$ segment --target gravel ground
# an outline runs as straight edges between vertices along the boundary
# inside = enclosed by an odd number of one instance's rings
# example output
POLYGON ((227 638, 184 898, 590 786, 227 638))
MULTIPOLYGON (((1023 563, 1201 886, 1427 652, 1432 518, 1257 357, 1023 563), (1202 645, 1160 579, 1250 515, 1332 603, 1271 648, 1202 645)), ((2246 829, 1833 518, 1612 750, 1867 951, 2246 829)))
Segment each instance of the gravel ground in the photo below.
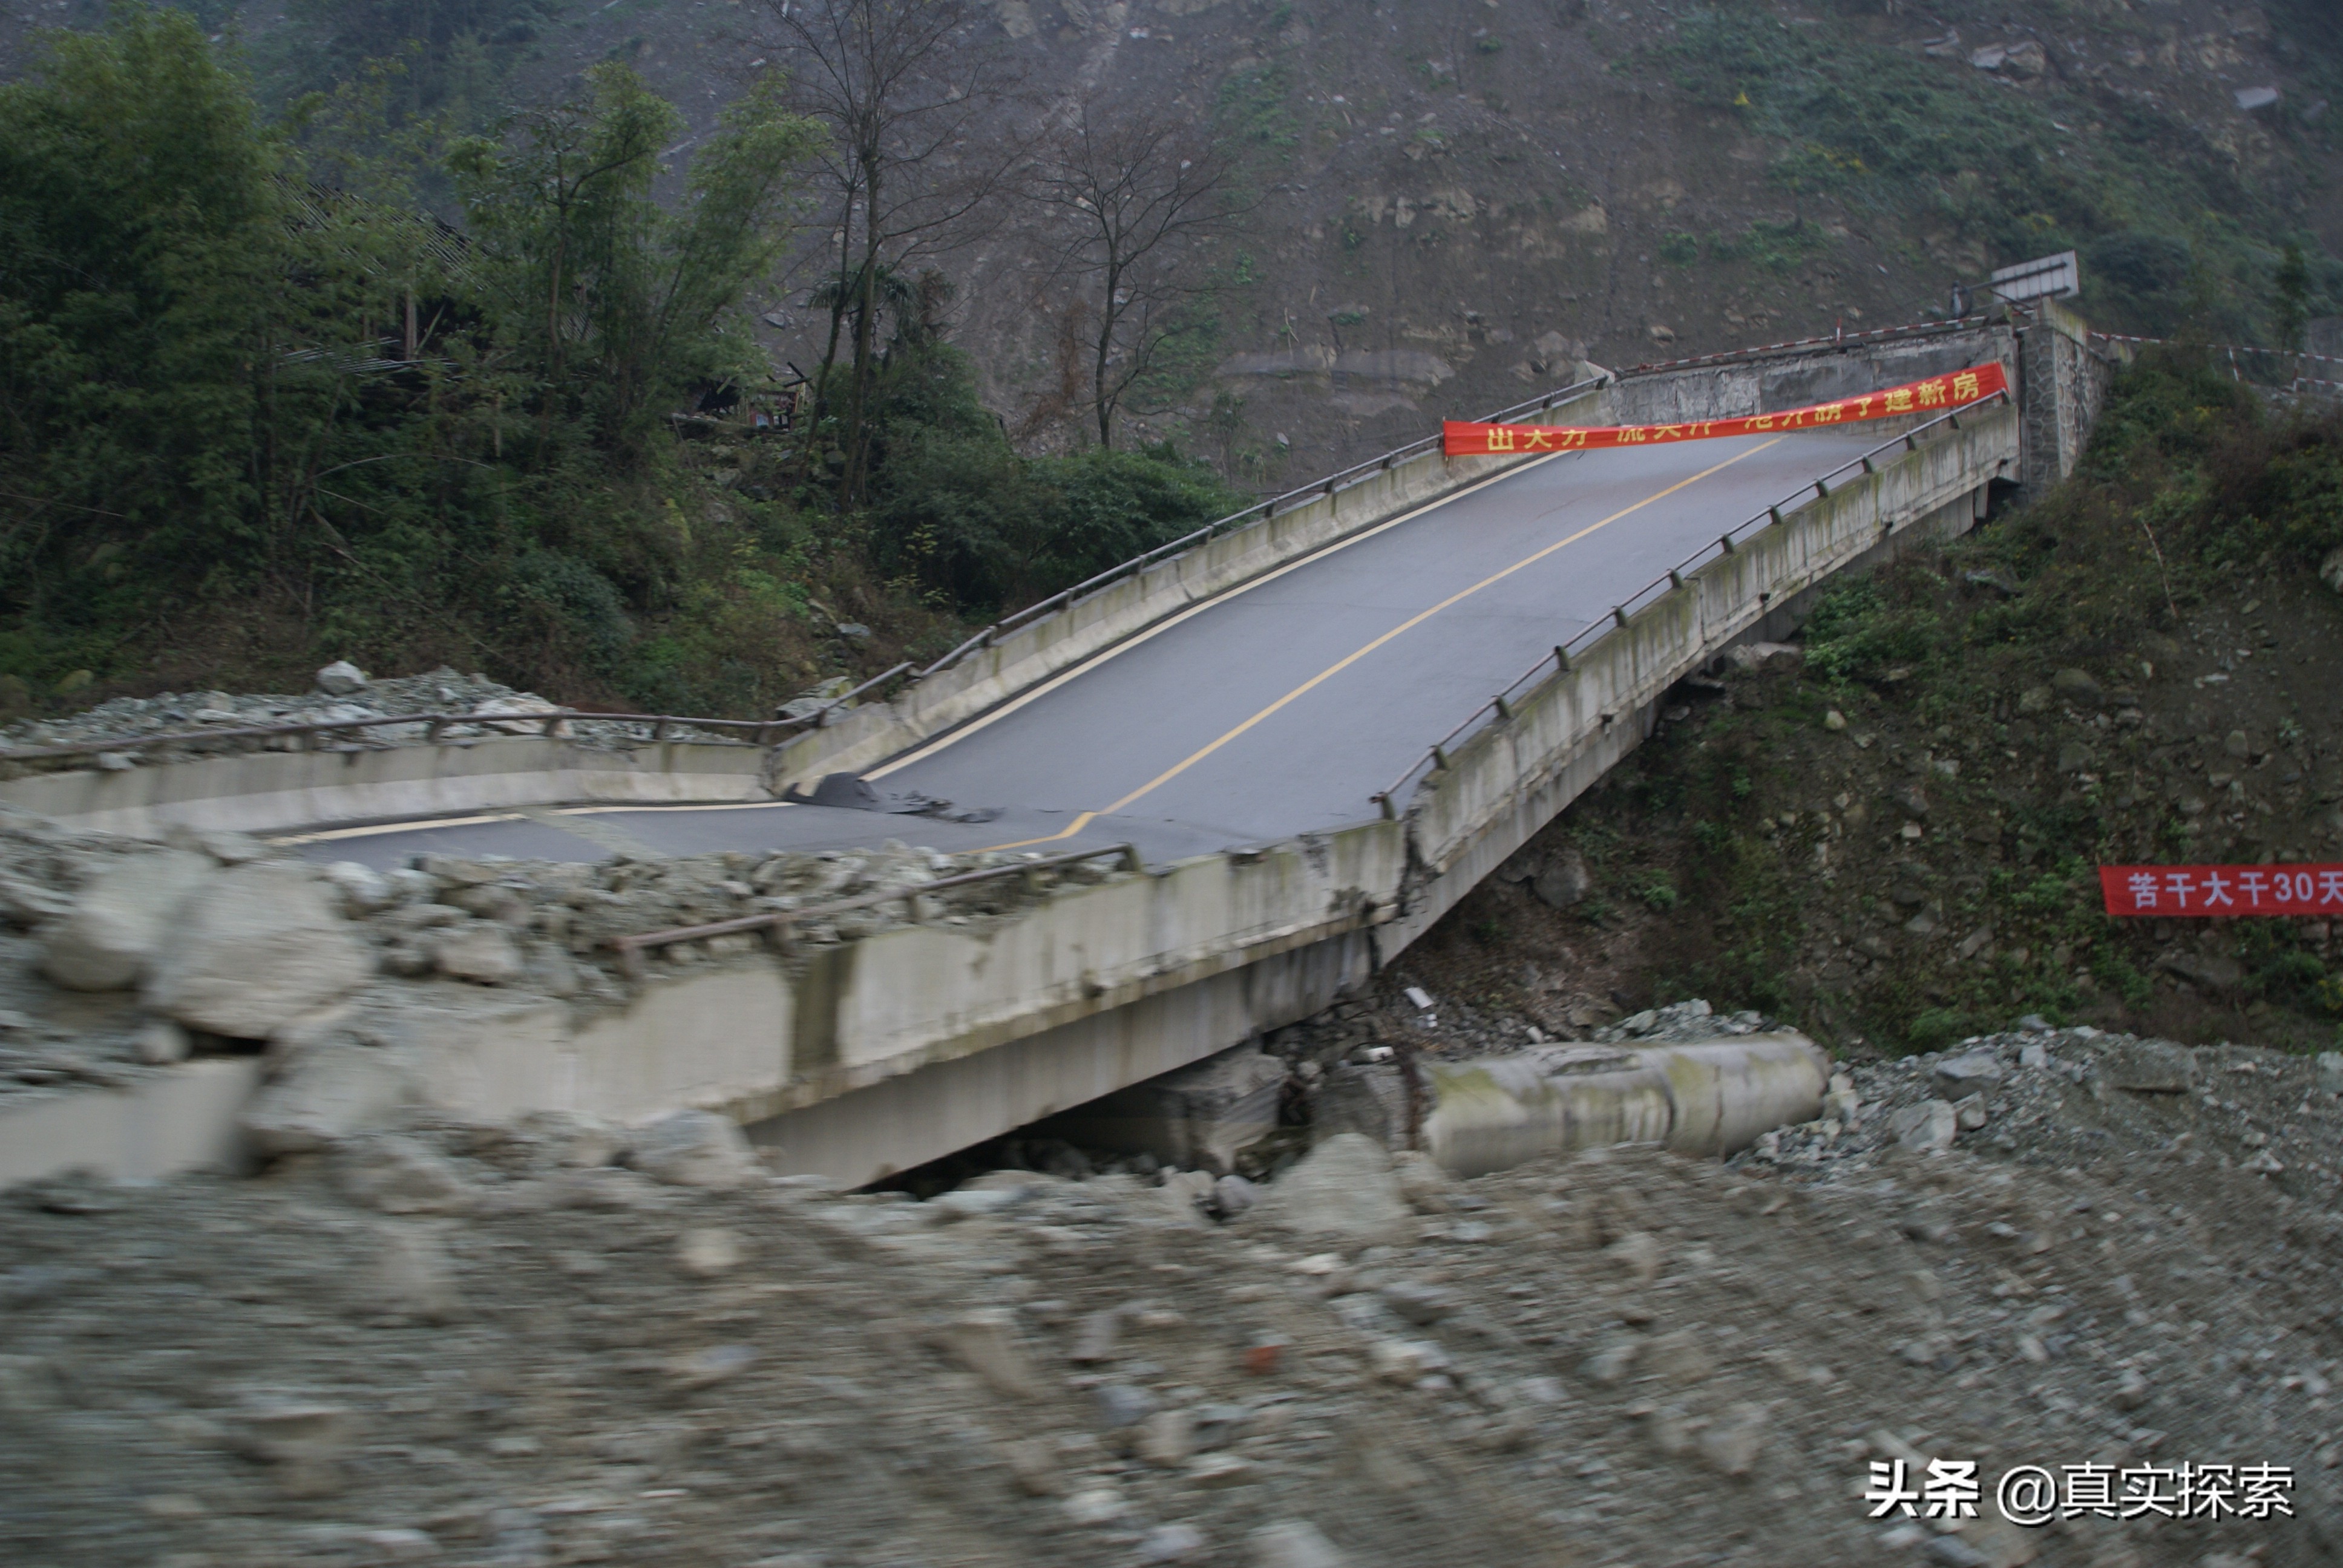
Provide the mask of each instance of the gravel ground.
POLYGON ((1726 1166, 1624 1147, 1460 1183, 1349 1137, 1330 1141, 1226 1223, 1201 1214, 1202 1176, 988 1174, 926 1202, 769 1175, 715 1144, 701 1158, 554 1118, 500 1131, 421 1126, 235 1179, 115 1190, 69 1179, 13 1192, 0 1208, 0 1557, 45 1564, 674 1563, 838 1568, 1005 1563, 1775 1564, 2324 1563, 2343 1541, 2332 1493, 2337 1105, 2306 1060, 2066 1031, 1989 1038, 1939 1057, 1852 1067, 1827 1122, 1785 1131, 1726 1166), (2289 1465, 2291 1519, 2073 1519, 2020 1531, 1994 1518, 1993 1478, 2018 1465, 2289 1465), (1923 1520, 1866 1518, 1870 1465, 1975 1459, 1987 1485, 1983 1516, 1947 1535, 1923 1520), (1986 1121, 1935 1150, 1929 1105, 1980 1096, 1986 1121))

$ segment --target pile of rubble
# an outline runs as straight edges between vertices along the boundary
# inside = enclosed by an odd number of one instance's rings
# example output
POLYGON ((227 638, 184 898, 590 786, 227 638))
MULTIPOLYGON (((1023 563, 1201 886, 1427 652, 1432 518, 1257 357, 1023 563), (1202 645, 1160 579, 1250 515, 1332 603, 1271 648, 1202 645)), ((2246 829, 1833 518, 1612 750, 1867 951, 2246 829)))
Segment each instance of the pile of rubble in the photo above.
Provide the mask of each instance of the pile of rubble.
MULTIPOLYGON (((1005 919, 1061 885, 1094 883, 1120 871, 1116 856, 921 892, 955 874, 1031 861, 1033 854, 943 855, 891 841, 876 850, 719 855, 590 864, 422 857, 416 866, 385 874, 352 862, 316 867, 236 833, 179 831, 160 844, 63 827, 33 814, 0 806, 0 1095, 84 1082, 115 1085, 197 1051, 247 1049, 266 1041, 282 1062, 313 1034, 321 1011, 379 1013, 429 1000, 428 988, 498 988, 593 1008, 622 1004, 641 982, 620 964, 610 938, 878 898, 862 908, 792 921, 790 941, 815 946, 854 940, 911 920, 965 926, 1005 919)), ((649 949, 646 973, 677 972, 757 949, 765 938, 752 931, 649 949)))
POLYGON ((2066 1163, 2117 1147, 2147 1149, 2158 1159, 2269 1176, 2288 1171, 2324 1201, 2342 1179, 2332 1146, 2332 1096, 2343 1089, 2343 1053, 2309 1058, 2231 1045, 2198 1048, 2083 1027, 2057 1030, 2031 1018, 2012 1032, 1971 1038, 1946 1051, 1850 1065, 1835 1077, 1817 1121, 1772 1132, 1741 1158, 1829 1181, 1858 1180, 1890 1150, 1922 1152, 1972 1141, 2034 1163, 2066 1163))
POLYGON ((1775 1027, 1757 1011, 1746 1010, 1724 1018, 1716 1017, 1707 1000, 1695 999, 1635 1013, 1594 1032, 1593 1038, 1600 1043, 1671 1044, 1692 1043, 1725 1037, 1761 1032, 1775 1027))
MULTIPOLYGON (((299 749, 299 736, 205 739, 202 733, 295 725, 348 724, 407 716, 461 716, 437 730, 439 741, 456 742, 508 734, 542 734, 544 715, 559 711, 558 706, 537 695, 444 667, 408 678, 375 679, 346 662, 320 669, 316 690, 303 694, 166 693, 151 698, 117 698, 68 717, 24 720, 0 727, 0 765, 15 767, 96 767, 114 770, 236 751, 299 749), (102 747, 117 744, 124 749, 56 759, 8 759, 8 754, 56 747, 102 747), (160 734, 196 736, 195 739, 166 745, 127 745, 160 734)), ((334 733, 330 747, 347 749, 418 744, 429 738, 428 725, 417 723, 374 725, 334 733)), ((560 726, 563 738, 590 748, 628 750, 647 739, 639 723, 582 721, 560 726)), ((675 726, 669 737, 707 743, 738 743, 739 734, 675 726)))
MULTIPOLYGON (((0 1557, 59 1565, 720 1563, 763 1568, 893 1568, 953 1563, 1342 1568, 1428 1563, 1946 1565, 2310 1564, 2343 1542, 2331 1482, 2336 1221, 2278 1173, 2171 1156, 2124 1135, 2046 1171, 1972 1136, 1946 1150, 1882 1144, 1859 1183, 1615 1149, 1456 1182, 1420 1158, 1339 1134, 1241 1202, 1202 1171, 1066 1178, 998 1169, 923 1201, 767 1171, 721 1120, 690 1111, 632 1132, 559 1115, 495 1129, 416 1122, 280 1161, 260 1180, 188 1179, 136 1191, 53 1180, 0 1200, 0 1557), (2091 1508, 2022 1531, 1998 1516, 1995 1478, 2018 1463, 2143 1472, 2255 1465, 2289 1512, 2174 1518, 2091 1508), (1978 1465, 1978 1516, 1874 1515, 1875 1469, 1924 1477, 1932 1459, 1978 1465)), ((2253 1082, 2304 1092, 2292 1066, 2246 1053, 2253 1082)))

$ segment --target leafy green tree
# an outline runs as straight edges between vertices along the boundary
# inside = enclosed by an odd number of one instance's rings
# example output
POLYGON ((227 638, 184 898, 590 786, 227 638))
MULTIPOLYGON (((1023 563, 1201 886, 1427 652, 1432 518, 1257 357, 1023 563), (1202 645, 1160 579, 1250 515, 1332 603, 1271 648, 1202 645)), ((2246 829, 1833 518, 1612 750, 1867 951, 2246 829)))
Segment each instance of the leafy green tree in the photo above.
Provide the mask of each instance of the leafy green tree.
POLYGON ((2278 347, 2288 350, 2300 350, 2309 317, 2310 276, 2304 253, 2298 244, 2287 245, 2275 277, 2275 326, 2278 347))
POLYGON ((284 141, 257 126, 245 81, 221 64, 186 14, 126 8, 104 33, 52 35, 34 75, 0 89, 0 603, 21 613, 82 613, 75 580, 93 562, 141 563, 161 576, 232 569, 280 536, 288 492, 315 458, 313 435, 338 380, 322 327, 351 311, 351 273, 333 239, 294 198, 284 141))
POLYGON ((758 92, 735 104, 666 208, 649 197, 675 114, 618 67, 598 70, 582 99, 458 148, 472 234, 448 228, 416 205, 391 159, 367 154, 384 126, 380 74, 270 127, 257 119, 249 84, 183 13, 131 8, 93 35, 55 35, 28 76, 0 89, 0 669, 28 676, 116 664, 176 618, 245 636, 408 658, 463 657, 520 677, 624 684, 639 623, 683 601, 695 571, 769 571, 757 522, 744 518, 713 555, 690 524, 707 516, 663 419, 698 387, 759 365, 740 320, 748 287, 769 270, 790 215, 789 180, 819 136, 758 92))
POLYGON ((781 110, 774 83, 761 83, 727 111, 719 129, 691 165, 684 200, 672 211, 653 198, 661 149, 681 132, 681 117, 626 66, 606 63, 589 71, 586 93, 562 106, 521 116, 498 136, 467 138, 450 156, 474 248, 469 268, 500 341, 512 348, 538 409, 538 463, 551 461, 558 430, 581 429, 628 466, 640 463, 660 418, 691 385, 747 369, 753 352, 734 317, 747 287, 769 272, 786 236, 795 169, 821 142, 819 128, 781 110))

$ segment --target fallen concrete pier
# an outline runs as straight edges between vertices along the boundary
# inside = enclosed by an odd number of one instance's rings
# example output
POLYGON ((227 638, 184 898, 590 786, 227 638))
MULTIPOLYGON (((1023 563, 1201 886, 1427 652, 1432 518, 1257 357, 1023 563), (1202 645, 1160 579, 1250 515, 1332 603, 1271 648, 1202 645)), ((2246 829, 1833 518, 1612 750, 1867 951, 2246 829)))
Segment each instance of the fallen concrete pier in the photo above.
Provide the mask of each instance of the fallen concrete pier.
POLYGON ((1466 1062, 1428 1064, 1422 1148, 1453 1174, 1473 1177, 1558 1153, 1625 1142, 1657 1142, 1679 1153, 1713 1156, 1738 1151, 1771 1129, 1815 1118, 1829 1080, 1829 1058, 1804 1035, 1785 1031, 1705 1042, 1636 1048, 1577 1044, 1531 1049, 1516 1056, 1466 1062))

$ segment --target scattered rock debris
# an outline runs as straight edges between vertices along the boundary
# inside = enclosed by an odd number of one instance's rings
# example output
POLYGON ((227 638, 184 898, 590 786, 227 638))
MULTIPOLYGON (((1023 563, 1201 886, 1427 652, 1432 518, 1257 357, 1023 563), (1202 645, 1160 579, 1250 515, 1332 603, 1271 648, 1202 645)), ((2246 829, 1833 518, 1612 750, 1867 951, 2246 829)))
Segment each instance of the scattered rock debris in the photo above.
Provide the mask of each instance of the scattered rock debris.
MULTIPOLYGON (((274 1073, 292 1071, 304 1052, 338 1041, 378 1044, 399 1034, 398 1019, 493 989, 589 1009, 623 1004, 642 982, 622 966, 609 938, 900 893, 860 909, 793 923, 789 940, 814 946, 852 940, 914 919, 960 926, 1007 919, 1058 889, 1125 874, 1118 854, 929 892, 920 890, 948 876, 1042 858, 1037 853, 942 854, 891 841, 873 850, 715 855, 577 863, 423 856, 411 867, 385 874, 354 862, 314 866, 238 833, 176 830, 164 845, 72 828, 0 804, 0 1097, 92 1084, 114 1088, 191 1054, 270 1050, 274 1073)), ((754 930, 646 950, 644 974, 675 973, 759 950, 769 938, 754 930)))
POLYGON ((908 1563, 1604 1564, 1812 1563, 2315 1563, 2338 1531, 2330 1387, 2338 1372, 2333 1186, 2343 1147, 2337 1061, 2030 1029, 1840 1074, 1825 1116, 1719 1165, 1626 1146, 1464 1181, 1356 1137, 1332 1137, 1242 1208, 1203 1172, 983 1173, 927 1201, 766 1171, 723 1130, 690 1114, 634 1131, 557 1114, 496 1129, 420 1121, 279 1161, 257 1179, 193 1177, 136 1190, 64 1177, 0 1201, 0 1556, 50 1564, 706 1563, 873 1568, 908 1563), (2292 1519, 2074 1519, 2035 1530, 1866 1517, 1871 1462, 2016 1463, 2290 1465, 2292 1519), (1950 1108, 1950 1143, 1894 1136, 1902 1111, 1950 1108))
MULTIPOLYGON (((307 724, 346 724, 401 716, 454 715, 466 720, 444 726, 437 739, 453 743, 507 734, 538 734, 558 703, 445 667, 412 677, 371 680, 345 660, 319 670, 317 689, 304 694, 234 694, 219 690, 118 698, 69 716, 18 721, 0 727, 0 768, 44 769, 121 768, 169 763, 228 752, 301 749, 300 737, 216 739, 55 759, 8 759, 11 751, 142 740, 157 734, 188 734, 307 724)), ((377 725, 340 733, 323 749, 367 749, 422 743, 428 727, 419 723, 377 725)), ((645 742, 640 724, 585 721, 561 726, 561 736, 579 745, 628 750, 645 742)), ((669 738, 712 743, 739 743, 739 734, 677 726, 669 738)))

